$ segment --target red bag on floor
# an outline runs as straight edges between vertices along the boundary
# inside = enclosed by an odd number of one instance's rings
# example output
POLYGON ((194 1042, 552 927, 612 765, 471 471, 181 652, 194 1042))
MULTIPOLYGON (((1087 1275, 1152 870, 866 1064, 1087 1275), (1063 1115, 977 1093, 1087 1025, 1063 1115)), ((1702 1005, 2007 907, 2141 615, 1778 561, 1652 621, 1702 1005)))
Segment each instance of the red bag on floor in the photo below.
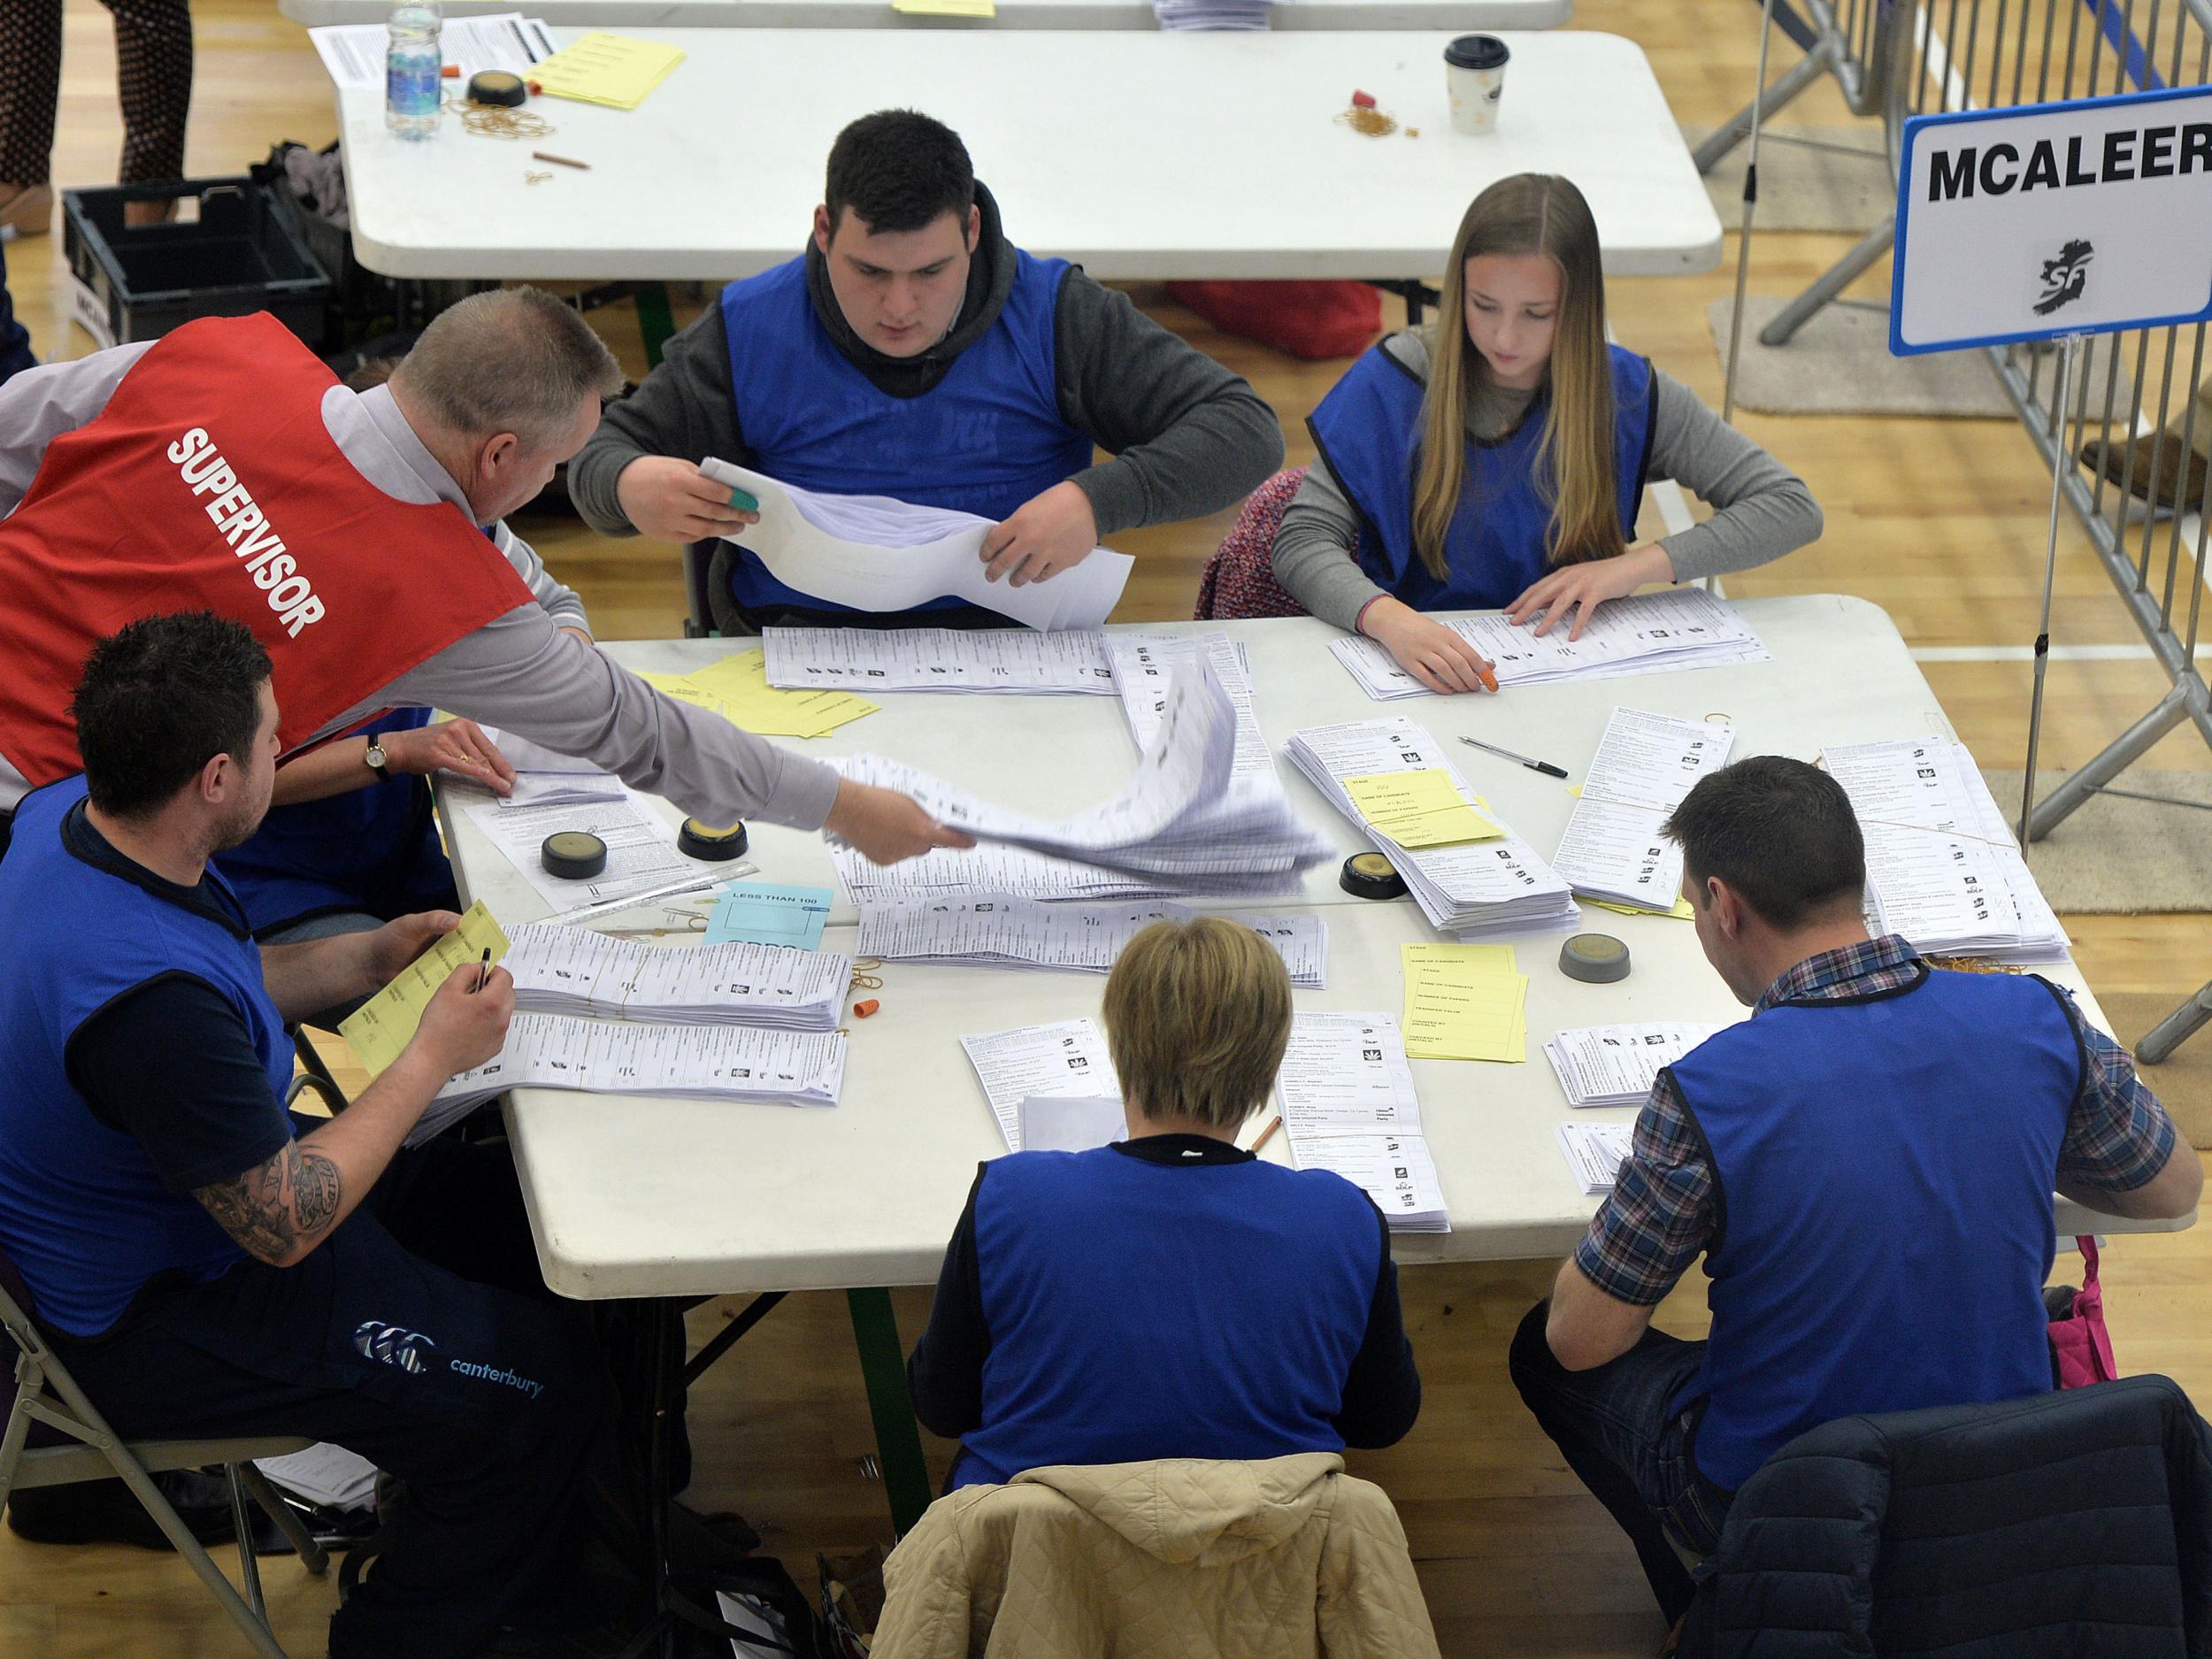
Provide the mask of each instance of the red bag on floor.
POLYGON ((1175 281, 1168 284, 1170 296, 1225 331, 1311 359, 1353 357, 1365 350, 1383 326, 1381 292, 1363 282, 1347 280, 1175 281))

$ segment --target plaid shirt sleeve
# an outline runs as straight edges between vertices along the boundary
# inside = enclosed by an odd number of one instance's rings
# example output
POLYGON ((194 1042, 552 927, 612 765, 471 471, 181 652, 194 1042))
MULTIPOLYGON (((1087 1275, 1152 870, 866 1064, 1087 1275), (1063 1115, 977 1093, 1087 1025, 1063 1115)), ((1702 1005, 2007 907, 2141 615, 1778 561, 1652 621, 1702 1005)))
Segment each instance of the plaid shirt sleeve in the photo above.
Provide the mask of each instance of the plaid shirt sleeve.
POLYGON ((1714 1232, 1713 1171, 1671 1071, 1662 1071, 1633 1127, 1631 1155, 1622 1164, 1614 1191, 1602 1203, 1574 1255, 1576 1264, 1597 1288, 1618 1301, 1639 1306, 1655 1305, 1664 1297, 1707 1247, 1714 1232))
POLYGON ((2062 1002, 2082 1044, 2084 1061, 2081 1086, 2071 1109, 2057 1165, 2060 1180, 2116 1194, 2139 1188, 2157 1175, 2176 1148, 2176 1129, 2165 1108, 2139 1079, 2131 1056, 2109 1037, 2088 1023, 2069 993, 2062 1002))

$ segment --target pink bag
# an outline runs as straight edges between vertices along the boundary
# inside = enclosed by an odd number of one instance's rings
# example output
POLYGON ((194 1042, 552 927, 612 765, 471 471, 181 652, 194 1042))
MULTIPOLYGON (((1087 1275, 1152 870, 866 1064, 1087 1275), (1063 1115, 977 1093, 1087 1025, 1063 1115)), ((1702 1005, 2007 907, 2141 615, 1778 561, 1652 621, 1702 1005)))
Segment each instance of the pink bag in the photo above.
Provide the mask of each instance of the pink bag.
POLYGON ((2104 1318, 2095 1240, 2088 1235, 2076 1239, 2085 1263, 2084 1284, 2072 1293, 2064 1316, 2054 1318, 2047 1324, 2058 1388, 2068 1389, 2117 1379, 2116 1363, 2104 1318))

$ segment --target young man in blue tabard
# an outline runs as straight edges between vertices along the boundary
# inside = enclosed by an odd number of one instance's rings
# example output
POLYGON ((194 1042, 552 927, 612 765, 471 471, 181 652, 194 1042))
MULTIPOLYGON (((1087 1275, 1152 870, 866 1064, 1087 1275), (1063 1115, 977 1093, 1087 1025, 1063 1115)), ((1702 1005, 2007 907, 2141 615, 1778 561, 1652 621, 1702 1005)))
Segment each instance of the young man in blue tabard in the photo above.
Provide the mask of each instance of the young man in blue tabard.
MULTIPOLYGON (((982 549, 992 579, 1018 585, 1050 579, 1118 531, 1210 514, 1239 501, 1279 464, 1284 446, 1275 415, 1246 383, 1064 261, 1034 257, 1010 242, 957 134, 924 114, 888 110, 855 120, 835 140, 810 242, 800 257, 726 287, 718 305, 670 342, 665 359, 631 398, 617 403, 569 471, 571 499, 597 530, 684 542, 741 534, 757 517, 732 506, 730 490, 701 476, 697 462, 714 456, 812 491, 879 495, 972 512, 999 521, 982 549)), ((750 552, 718 542, 710 585, 717 624, 729 633, 772 624, 1005 626, 1003 616, 946 597, 900 614, 857 612, 784 586, 750 552)))

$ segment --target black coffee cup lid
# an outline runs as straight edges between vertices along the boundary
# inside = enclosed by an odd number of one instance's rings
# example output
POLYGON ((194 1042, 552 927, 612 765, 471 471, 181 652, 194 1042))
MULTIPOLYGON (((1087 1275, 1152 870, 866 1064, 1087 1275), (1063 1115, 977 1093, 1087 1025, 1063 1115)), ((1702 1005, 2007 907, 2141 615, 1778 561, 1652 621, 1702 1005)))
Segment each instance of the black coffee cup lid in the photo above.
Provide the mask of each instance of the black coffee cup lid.
POLYGON ((1509 50, 1503 42, 1493 35, 1473 34, 1455 38, 1445 48, 1444 58, 1449 65, 1472 70, 1484 70, 1502 67, 1509 61, 1509 50))

